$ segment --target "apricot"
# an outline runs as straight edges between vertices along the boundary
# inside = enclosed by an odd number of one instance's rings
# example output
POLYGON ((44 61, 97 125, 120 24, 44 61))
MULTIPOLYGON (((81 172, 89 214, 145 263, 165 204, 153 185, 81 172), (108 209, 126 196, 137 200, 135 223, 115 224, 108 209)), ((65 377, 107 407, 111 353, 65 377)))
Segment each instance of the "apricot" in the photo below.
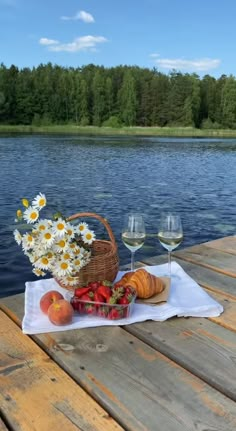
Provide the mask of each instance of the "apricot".
POLYGON ((56 325, 65 325, 71 323, 73 318, 74 310, 70 302, 64 299, 59 299, 51 304, 48 310, 48 317, 51 322, 56 325))
POLYGON ((59 292, 55 290, 52 290, 47 292, 41 297, 40 302, 40 308, 42 312, 46 314, 48 313, 48 309, 52 303, 58 300, 63 299, 64 299, 63 295, 59 292))

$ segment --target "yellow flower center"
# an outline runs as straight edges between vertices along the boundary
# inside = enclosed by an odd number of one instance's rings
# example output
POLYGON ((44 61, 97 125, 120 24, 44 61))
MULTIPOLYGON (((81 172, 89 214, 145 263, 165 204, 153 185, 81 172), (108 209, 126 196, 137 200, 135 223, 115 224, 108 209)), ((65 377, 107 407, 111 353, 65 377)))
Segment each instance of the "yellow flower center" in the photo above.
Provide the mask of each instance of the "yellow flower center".
POLYGON ((72 235, 72 230, 70 229, 67 230, 68 235, 72 235))
POLYGON ((64 228, 64 224, 62 223, 58 223, 57 228, 59 230, 63 230, 64 228))
POLYGON ((30 218, 33 220, 37 219, 37 213, 36 212, 32 212, 30 215, 30 218))
POLYGON ((39 206, 44 206, 45 204, 46 203, 44 198, 41 198, 39 201, 39 206))
POLYGON ((28 237, 28 241, 31 242, 33 241, 33 238, 30 234, 28 237))
POLYGON ((48 252, 47 255, 48 259, 51 259, 53 257, 53 253, 52 252, 48 252))
POLYGON ((46 232, 44 236, 46 240, 52 239, 51 238, 52 236, 50 232, 47 232, 47 234, 46 232))
POLYGON ((44 229, 45 231, 45 226, 43 225, 39 225, 39 230, 43 231, 44 229))
POLYGON ((67 260, 71 259, 70 258, 70 254, 69 253, 65 253, 64 255, 64 259, 67 260))
POLYGON ((45 265, 47 265, 49 262, 47 258, 48 257, 42 257, 42 263, 45 265))
POLYGON ((61 265, 61 269, 66 270, 68 268, 68 264, 66 262, 62 262, 61 265))
POLYGON ((79 259, 76 259, 74 262, 74 263, 76 266, 80 266, 81 262, 79 259))
POLYGON ((84 230, 84 226, 82 224, 79 228, 80 231, 83 231, 84 230))
POLYGON ((66 243, 65 242, 64 240, 60 240, 58 243, 59 247, 64 248, 66 243))
POLYGON ((92 237, 91 233, 87 233, 86 236, 86 237, 88 240, 92 239, 92 237))

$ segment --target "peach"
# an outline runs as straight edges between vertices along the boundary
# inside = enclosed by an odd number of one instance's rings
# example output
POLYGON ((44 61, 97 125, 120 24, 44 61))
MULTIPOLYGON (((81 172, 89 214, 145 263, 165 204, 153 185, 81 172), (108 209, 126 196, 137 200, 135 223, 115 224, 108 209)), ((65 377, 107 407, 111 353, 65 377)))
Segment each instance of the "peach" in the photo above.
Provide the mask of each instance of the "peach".
POLYGON ((56 325, 63 325, 71 323, 73 318, 74 310, 70 302, 64 299, 59 299, 51 304, 48 310, 48 317, 51 322, 56 325))
POLYGON ((61 299, 64 299, 63 295, 59 292, 55 290, 52 290, 47 292, 41 297, 40 302, 40 308, 43 313, 47 314, 49 306, 54 302, 61 299))

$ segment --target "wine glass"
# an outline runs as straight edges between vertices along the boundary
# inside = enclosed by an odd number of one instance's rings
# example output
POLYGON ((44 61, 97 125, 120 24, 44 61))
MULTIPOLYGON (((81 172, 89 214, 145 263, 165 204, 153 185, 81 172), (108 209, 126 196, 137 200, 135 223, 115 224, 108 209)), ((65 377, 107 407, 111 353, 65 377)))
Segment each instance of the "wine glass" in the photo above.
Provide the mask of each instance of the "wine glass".
POLYGON ((161 244, 164 248, 168 250, 168 273, 171 278, 171 252, 180 245, 183 239, 183 231, 182 224, 180 216, 174 213, 165 213, 167 214, 162 214, 159 227, 158 234, 158 238, 161 244))
POLYGON ((141 248, 144 243, 146 237, 145 226, 144 220, 142 214, 136 213, 130 213, 125 216, 124 224, 122 231, 122 240, 124 244, 131 252, 131 271, 135 270, 134 269, 134 255, 135 251, 141 248))

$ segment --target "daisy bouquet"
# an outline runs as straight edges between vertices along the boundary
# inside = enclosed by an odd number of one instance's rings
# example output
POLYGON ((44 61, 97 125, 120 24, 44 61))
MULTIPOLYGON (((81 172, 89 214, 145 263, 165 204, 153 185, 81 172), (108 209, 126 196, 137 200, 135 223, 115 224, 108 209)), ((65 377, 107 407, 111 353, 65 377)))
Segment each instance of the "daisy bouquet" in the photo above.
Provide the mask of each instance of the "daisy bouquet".
POLYGON ((90 230, 88 224, 84 222, 75 225, 66 220, 62 215, 58 214, 50 219, 39 218, 40 212, 47 204, 46 196, 40 192, 30 204, 27 198, 22 200, 23 209, 18 209, 16 215, 16 222, 26 222, 29 229, 22 234, 19 229, 15 229, 13 233, 17 244, 21 246, 24 253, 29 259, 33 267, 33 273, 37 276, 41 277, 49 273, 63 285, 74 286, 78 284, 78 274, 81 268, 87 265, 91 258, 91 246, 95 238, 94 232, 90 230))

